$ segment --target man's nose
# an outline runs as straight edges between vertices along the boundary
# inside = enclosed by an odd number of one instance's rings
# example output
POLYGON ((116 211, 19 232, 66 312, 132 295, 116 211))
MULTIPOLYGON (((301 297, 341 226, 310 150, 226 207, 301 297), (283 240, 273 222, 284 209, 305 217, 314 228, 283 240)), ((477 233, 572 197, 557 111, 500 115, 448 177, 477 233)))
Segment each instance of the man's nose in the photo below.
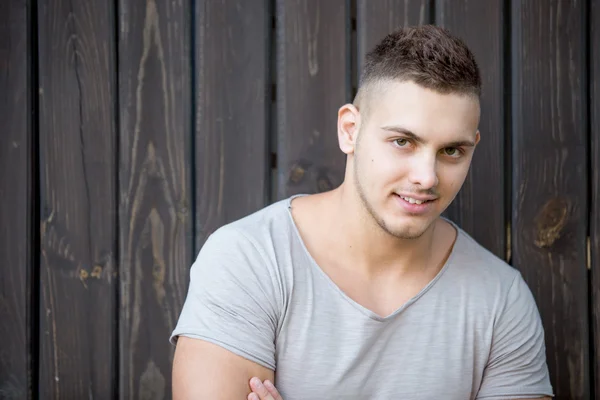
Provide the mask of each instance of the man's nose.
POLYGON ((409 176, 409 180, 412 184, 420 186, 423 189, 430 189, 436 187, 438 184, 437 169, 436 157, 424 154, 413 158, 409 176))

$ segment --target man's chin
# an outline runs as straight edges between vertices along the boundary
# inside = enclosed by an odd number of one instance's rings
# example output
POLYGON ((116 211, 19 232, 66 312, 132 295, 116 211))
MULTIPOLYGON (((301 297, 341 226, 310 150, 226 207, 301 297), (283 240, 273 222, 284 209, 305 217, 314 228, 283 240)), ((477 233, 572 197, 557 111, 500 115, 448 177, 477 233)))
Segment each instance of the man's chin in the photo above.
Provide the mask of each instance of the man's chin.
POLYGON ((393 236, 398 239, 407 240, 416 240, 422 237, 425 232, 425 231, 406 230, 397 230, 388 232, 393 236))
POLYGON ((402 223, 397 223, 395 224, 388 224, 386 229, 391 235, 400 239, 418 239, 428 230, 429 224, 425 223, 412 224, 402 223))

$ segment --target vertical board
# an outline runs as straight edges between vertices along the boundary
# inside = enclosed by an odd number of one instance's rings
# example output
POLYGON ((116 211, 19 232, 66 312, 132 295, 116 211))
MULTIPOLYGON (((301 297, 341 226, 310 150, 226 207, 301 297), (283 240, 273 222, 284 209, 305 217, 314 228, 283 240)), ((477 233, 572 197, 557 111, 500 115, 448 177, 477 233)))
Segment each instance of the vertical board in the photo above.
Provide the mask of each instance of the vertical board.
POLYGON ((349 30, 349 13, 347 0, 276 0, 277 28, 277 124, 278 146, 278 198, 281 199, 297 193, 314 193, 332 189, 343 182, 345 163, 345 156, 339 148, 337 138, 337 110, 350 99, 349 30))
POLYGON ((38 4, 39 28, 39 95, 41 260, 40 271, 40 398, 112 398, 114 394, 116 356, 114 338, 115 305, 116 189, 115 185, 116 147, 114 117, 115 94, 114 59, 114 13, 110 2, 101 1, 69 2, 39 0, 38 4))
POLYGON ((446 212, 448 217, 457 223, 485 247, 503 259, 507 259, 506 236, 505 176, 508 172, 505 167, 505 158, 504 73, 511 65, 504 63, 504 30, 508 22, 504 17, 503 0, 438 0, 436 6, 436 24, 447 28, 454 34, 464 40, 474 54, 480 68, 482 81, 481 114, 480 126, 481 140, 476 149, 468 176, 461 190, 446 212))
POLYGON ((196 141, 196 244, 198 250, 212 232, 224 224, 233 221, 261 208, 267 203, 269 190, 270 155, 268 145, 269 111, 271 106, 269 78, 269 42, 271 27, 269 1, 228 0, 221 2, 203 0, 196 2, 196 46, 195 50, 196 70, 196 141))
POLYGON ((593 334, 591 347, 596 351, 592 355, 591 372, 594 380, 593 387, 596 396, 600 398, 600 0, 591 0, 590 21, 588 28, 590 32, 589 56, 590 70, 590 95, 591 103, 589 109, 591 113, 590 135, 591 151, 591 181, 590 248, 589 261, 591 281, 591 310, 593 334))
POLYGON ((555 394, 560 399, 589 399, 588 286, 586 265, 587 175, 586 123, 587 119, 584 27, 584 1, 513 0, 512 25, 513 97, 512 109, 513 133, 513 222, 512 226, 513 250, 513 265, 520 270, 532 290, 540 310, 545 330, 548 362, 555 394))
POLYGON ((37 306, 30 303, 31 284, 29 280, 32 263, 31 253, 33 248, 31 227, 33 194, 32 167, 30 108, 31 104, 28 74, 30 70, 29 63, 31 59, 29 41, 30 20, 27 1, 9 0, 0 3, 0 122, 3 132, 0 137, 0 322, 0 399, 26 399, 30 397, 29 388, 30 365, 31 317, 32 307, 37 306))
POLYGON ((420 25, 431 23, 431 0, 357 0, 357 32, 358 72, 362 71, 364 59, 367 53, 373 49, 376 44, 388 34, 402 27, 420 25))
POLYGON ((120 399, 162 399, 171 397, 171 368, 174 347, 168 345, 168 337, 174 328, 185 297, 188 271, 192 252, 191 214, 192 194, 190 185, 191 175, 191 94, 190 55, 191 3, 182 1, 155 1, 119 0, 119 72, 120 162, 119 166, 120 198, 119 210, 120 298, 120 375, 120 399))

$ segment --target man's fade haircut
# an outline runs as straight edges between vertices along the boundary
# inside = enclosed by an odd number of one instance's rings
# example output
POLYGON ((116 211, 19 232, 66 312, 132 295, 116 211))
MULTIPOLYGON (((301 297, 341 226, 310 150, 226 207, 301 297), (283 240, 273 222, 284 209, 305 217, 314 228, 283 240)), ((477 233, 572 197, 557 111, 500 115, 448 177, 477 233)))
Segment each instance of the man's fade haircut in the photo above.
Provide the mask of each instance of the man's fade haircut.
POLYGON ((481 80, 479 68, 473 54, 463 41, 450 33, 447 29, 433 25, 425 25, 414 27, 404 27, 389 34, 371 51, 367 54, 360 80, 359 90, 354 102, 357 107, 365 95, 365 89, 380 83, 391 80, 402 82, 411 81, 425 88, 430 89, 442 94, 454 93, 468 95, 479 98, 481 94, 481 80))

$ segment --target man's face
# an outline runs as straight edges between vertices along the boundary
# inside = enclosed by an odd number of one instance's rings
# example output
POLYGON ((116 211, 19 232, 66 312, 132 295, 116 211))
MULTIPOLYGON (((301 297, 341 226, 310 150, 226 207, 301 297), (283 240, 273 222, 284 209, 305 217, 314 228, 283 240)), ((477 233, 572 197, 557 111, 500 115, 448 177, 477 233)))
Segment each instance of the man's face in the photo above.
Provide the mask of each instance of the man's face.
POLYGON ((455 94, 441 94, 422 87, 412 82, 387 82, 381 86, 383 90, 376 88, 362 101, 368 101, 368 117, 363 115, 358 134, 349 161, 354 184, 366 209, 384 230, 395 237, 408 239, 420 237, 442 213, 454 199, 466 178, 475 146, 479 140, 478 124, 480 112, 478 100, 472 97, 455 94))

